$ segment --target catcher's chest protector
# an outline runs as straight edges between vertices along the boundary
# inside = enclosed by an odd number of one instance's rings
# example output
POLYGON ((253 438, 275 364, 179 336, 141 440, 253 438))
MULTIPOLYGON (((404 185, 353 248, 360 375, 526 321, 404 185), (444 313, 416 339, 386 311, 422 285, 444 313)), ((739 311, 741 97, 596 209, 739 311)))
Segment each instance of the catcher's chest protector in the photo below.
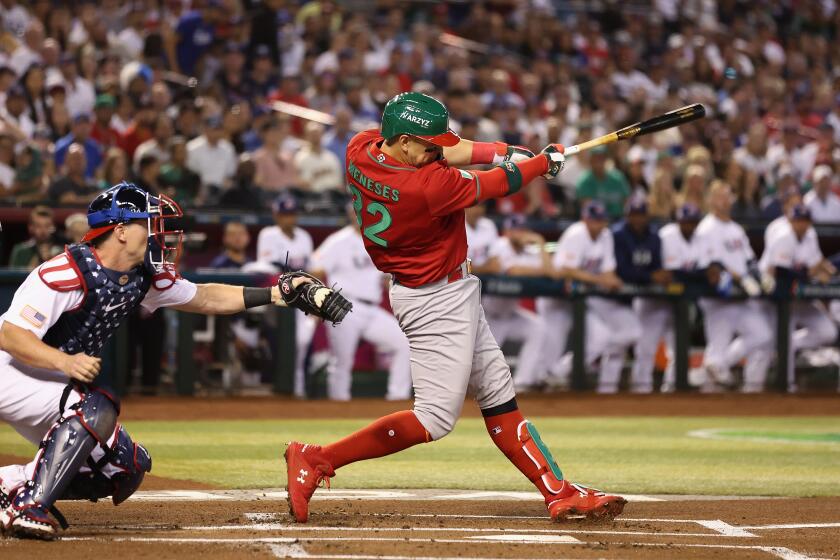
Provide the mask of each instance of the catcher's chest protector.
POLYGON ((68 256, 77 268, 82 280, 85 296, 80 308, 74 311, 63 313, 59 319, 44 336, 43 342, 71 354, 81 352, 98 357, 104 344, 125 318, 139 305, 151 286, 151 276, 140 266, 127 273, 118 272, 103 267, 93 253, 91 247, 86 244, 74 244, 67 248, 68 256))

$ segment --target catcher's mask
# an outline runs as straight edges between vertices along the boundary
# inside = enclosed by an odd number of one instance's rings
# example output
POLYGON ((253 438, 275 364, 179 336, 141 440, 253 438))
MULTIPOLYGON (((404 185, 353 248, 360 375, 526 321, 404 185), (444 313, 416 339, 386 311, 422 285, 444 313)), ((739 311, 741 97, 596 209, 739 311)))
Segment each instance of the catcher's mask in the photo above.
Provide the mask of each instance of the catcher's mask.
POLYGON ((114 228, 118 224, 139 220, 146 220, 148 232, 148 247, 145 257, 145 266, 156 276, 164 275, 174 281, 181 252, 183 231, 178 229, 167 229, 166 220, 176 220, 184 216, 178 204, 165 195, 153 195, 135 184, 122 182, 98 195, 90 204, 88 210, 88 223, 91 229, 83 238, 83 242, 90 241, 114 228))

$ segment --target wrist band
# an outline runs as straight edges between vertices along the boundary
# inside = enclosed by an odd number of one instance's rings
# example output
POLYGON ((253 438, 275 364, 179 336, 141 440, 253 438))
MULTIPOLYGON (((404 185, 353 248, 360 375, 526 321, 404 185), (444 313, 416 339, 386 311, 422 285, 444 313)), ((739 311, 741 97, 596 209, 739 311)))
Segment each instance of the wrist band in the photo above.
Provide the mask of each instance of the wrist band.
POLYGON ((470 164, 480 164, 499 163, 504 158, 507 148, 507 144, 500 142, 473 142, 470 164))
POLYGON ((246 309, 266 305, 272 303, 271 294, 271 288, 267 287, 266 288, 244 287, 243 292, 244 306, 246 309))

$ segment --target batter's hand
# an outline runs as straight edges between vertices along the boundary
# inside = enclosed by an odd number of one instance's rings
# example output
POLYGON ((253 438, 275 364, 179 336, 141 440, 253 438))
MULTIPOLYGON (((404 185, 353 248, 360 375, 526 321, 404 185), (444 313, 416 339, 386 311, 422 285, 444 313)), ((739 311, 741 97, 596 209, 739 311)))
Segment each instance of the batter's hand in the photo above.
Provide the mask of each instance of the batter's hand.
POLYGON ((71 378, 85 383, 89 383, 93 382, 100 372, 101 366, 101 358, 89 356, 83 353, 79 353, 71 355, 67 355, 61 370, 71 378))
POLYGON ((529 159, 535 156, 535 154, 526 148, 521 146, 507 145, 506 152, 502 162, 509 161, 515 163, 529 159))
POLYGON ((563 170, 565 163, 565 158, 563 153, 565 148, 562 144, 549 144, 540 152, 548 158, 548 171, 543 175, 547 179, 551 179, 555 177, 563 170))

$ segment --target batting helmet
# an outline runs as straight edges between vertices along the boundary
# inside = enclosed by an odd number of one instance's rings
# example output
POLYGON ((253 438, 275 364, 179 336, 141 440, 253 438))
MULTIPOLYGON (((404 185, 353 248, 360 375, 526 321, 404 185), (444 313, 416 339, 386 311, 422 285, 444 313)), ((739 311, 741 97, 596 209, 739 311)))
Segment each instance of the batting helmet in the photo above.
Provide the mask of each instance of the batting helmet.
POLYGON ((388 139, 398 135, 405 134, 417 137, 439 146, 447 147, 456 145, 461 139, 449 127, 449 115, 445 105, 433 97, 417 92, 406 92, 397 95, 388 101, 383 111, 381 126, 381 133, 384 138, 388 139))

